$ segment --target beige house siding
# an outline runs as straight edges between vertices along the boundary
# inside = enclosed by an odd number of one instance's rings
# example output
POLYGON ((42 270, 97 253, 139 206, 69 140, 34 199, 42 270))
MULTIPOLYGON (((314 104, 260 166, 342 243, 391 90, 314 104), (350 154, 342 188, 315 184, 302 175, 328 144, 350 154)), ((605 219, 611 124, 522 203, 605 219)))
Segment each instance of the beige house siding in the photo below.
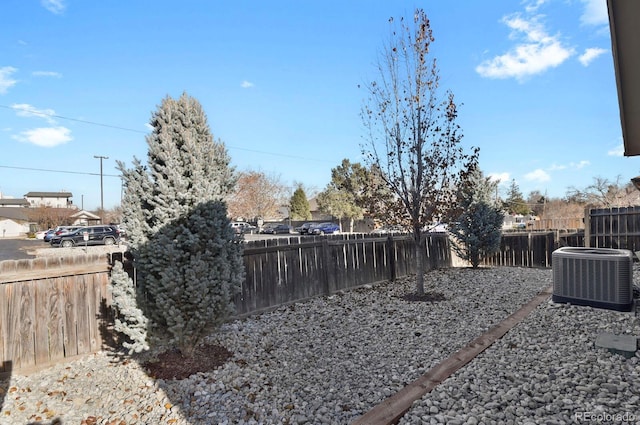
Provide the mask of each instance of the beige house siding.
POLYGON ((24 236, 28 233, 29 229, 29 224, 25 222, 21 223, 21 222, 10 219, 4 219, 0 218, 0 238, 12 238, 24 236))

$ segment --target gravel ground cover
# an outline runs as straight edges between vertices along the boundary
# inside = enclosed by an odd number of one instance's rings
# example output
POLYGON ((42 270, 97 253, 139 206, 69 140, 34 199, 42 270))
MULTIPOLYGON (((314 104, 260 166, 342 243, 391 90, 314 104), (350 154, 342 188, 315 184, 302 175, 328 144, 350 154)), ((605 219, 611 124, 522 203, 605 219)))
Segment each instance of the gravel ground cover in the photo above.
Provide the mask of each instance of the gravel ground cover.
MULTIPOLYGON (((104 352, 25 376, 15 375, 0 384, 1 423, 14 424, 36 423, 93 424, 170 423, 185 424, 348 424, 509 315, 553 282, 551 270, 512 268, 472 269, 456 268, 429 272, 425 276, 426 290, 444 295, 445 300, 432 303, 405 301, 403 296, 413 291, 413 279, 409 278, 295 304, 253 317, 229 322, 210 340, 229 348, 234 358, 216 371, 196 374, 184 380, 155 380, 146 375, 138 361, 118 362, 104 352)), ((640 335, 640 327, 634 314, 545 303, 503 338, 413 406, 401 423, 575 423, 575 414, 588 410, 612 414, 629 412, 640 416, 639 358, 626 359, 593 346, 597 333, 604 331, 640 335)))

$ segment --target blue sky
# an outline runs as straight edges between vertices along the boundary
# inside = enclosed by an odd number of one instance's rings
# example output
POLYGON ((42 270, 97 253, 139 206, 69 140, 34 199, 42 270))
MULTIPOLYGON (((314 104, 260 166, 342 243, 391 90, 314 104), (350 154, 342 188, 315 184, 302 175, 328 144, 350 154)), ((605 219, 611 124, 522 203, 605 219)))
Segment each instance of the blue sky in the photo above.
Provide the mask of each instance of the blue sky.
POLYGON ((286 186, 301 182, 311 191, 323 189, 330 179, 330 170, 345 158, 359 162, 364 132, 359 115, 366 93, 360 86, 378 78, 374 65, 388 35, 388 17, 411 16, 416 6, 426 9, 436 38, 433 52, 439 63, 442 88, 452 90, 461 105, 459 119, 466 146, 480 146, 480 166, 485 173, 502 179, 507 184, 514 178, 525 196, 534 189, 555 197, 563 197, 568 187, 585 188, 596 176, 625 182, 640 173, 640 162, 635 157, 623 157, 621 129, 605 0, 379 1, 270 1, 148 0, 99 2, 71 0, 4 0, 0 9, 0 191, 6 197, 21 197, 29 191, 72 191, 74 203, 90 210, 100 206, 100 161, 93 156, 104 156, 104 206, 109 209, 120 203, 121 190, 115 159, 130 163, 134 156, 146 160, 148 120, 164 96, 178 97, 183 91, 199 100, 207 114, 212 133, 226 144, 237 170, 257 170, 279 177, 286 186))

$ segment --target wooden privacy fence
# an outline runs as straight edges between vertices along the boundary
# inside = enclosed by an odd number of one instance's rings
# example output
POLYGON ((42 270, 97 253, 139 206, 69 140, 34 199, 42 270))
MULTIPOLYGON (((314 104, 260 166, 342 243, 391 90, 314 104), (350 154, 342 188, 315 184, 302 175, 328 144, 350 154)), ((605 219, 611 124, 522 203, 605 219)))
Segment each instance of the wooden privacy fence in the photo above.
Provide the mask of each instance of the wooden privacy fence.
POLYGON ((551 255, 555 247, 555 232, 520 232, 516 233, 503 234, 501 241, 501 246, 499 252, 485 259, 483 265, 496 266, 544 267, 551 267, 551 255))
POLYGON ((590 209, 585 216, 585 246, 610 248, 621 249, 628 249, 634 252, 640 251, 640 206, 598 209, 590 209))
MULTIPOLYGON (((551 267, 551 251, 563 246, 590 247, 625 249, 635 252, 640 251, 640 206, 590 209, 585 211, 584 230, 566 231, 557 230, 550 232, 539 232, 503 234, 501 245, 501 251, 487 259, 484 264, 500 266, 551 267), (552 235, 555 235, 555 242, 552 244, 552 235)), ((572 228, 580 224, 569 218, 565 229, 572 228)))
MULTIPOLYGON (((374 237, 364 234, 342 234, 323 237, 300 237, 272 239, 247 243, 244 252, 246 278, 241 293, 236 296, 235 301, 237 314, 241 315, 321 295, 331 294, 338 291, 415 273, 413 241, 407 236, 390 238, 382 237, 374 237)), ((451 262, 450 250, 446 236, 427 237, 425 255, 425 269, 450 266, 451 262)))
POLYGON ((102 348, 103 337, 102 332, 106 321, 104 316, 110 305, 110 297, 107 291, 109 276, 109 263, 106 256, 81 255, 61 258, 43 257, 30 260, 8 261, 0 262, 0 375, 8 375, 11 371, 53 364, 63 359, 98 351, 102 348))
MULTIPOLYGON (((62 359, 97 351, 103 348, 104 330, 111 321, 111 297, 107 290, 111 260, 108 256, 81 256, 60 258, 46 257, 29 260, 0 262, 0 375, 16 370, 56 363, 62 359)), ((413 243, 409 236, 373 237, 367 234, 342 234, 323 237, 290 237, 248 242, 244 254, 246 277, 241 290, 234 300, 239 316, 289 303, 415 273, 413 243)), ((503 234, 500 252, 486 259, 483 265, 496 266, 551 267, 551 254, 558 246, 584 246, 589 240, 592 246, 640 250, 640 207, 591 210, 584 235, 580 232, 526 232, 503 234)), ((426 269, 451 266, 452 260, 447 235, 428 236, 424 255, 426 269)))
POLYGON ((580 229, 584 229, 585 225, 583 218, 554 218, 552 219, 545 219, 535 220, 527 223, 527 230, 540 231, 556 230, 561 229, 565 230, 570 229, 576 230, 580 229))
POLYGON ((502 235, 500 251, 486 259, 482 265, 497 266, 538 267, 552 267, 552 252, 557 248, 566 246, 579 247, 584 246, 585 236, 583 230, 571 231, 558 231, 536 232, 528 232, 506 233, 502 235))
MULTIPOLYGON (((111 299, 108 287, 112 257, 82 254, 74 257, 43 257, 30 260, 8 261, 0 262, 0 376, 7 375, 13 370, 24 370, 51 365, 68 358, 101 350, 107 341, 107 330, 112 320, 111 299)), ((407 237, 384 238, 365 235, 337 235, 326 237, 281 238, 247 243, 244 258, 247 275, 241 291, 235 300, 238 315, 246 314, 289 303, 414 273, 414 251, 411 239, 407 237)), ((442 236, 427 238, 425 254, 425 268, 450 266, 451 260, 447 238, 442 236)))

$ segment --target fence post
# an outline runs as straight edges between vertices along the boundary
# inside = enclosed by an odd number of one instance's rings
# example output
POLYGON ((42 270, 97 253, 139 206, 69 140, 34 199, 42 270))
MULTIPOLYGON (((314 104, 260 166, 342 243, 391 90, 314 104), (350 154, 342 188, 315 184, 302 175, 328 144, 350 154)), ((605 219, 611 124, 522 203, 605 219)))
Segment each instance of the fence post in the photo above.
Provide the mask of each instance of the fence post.
POLYGON ((322 246, 322 256, 321 254, 322 270, 323 270, 322 274, 324 289, 325 294, 330 294, 329 272, 328 267, 329 269, 329 246, 327 238, 323 238, 321 248, 322 246))
POLYGON ((395 281, 397 276, 396 263, 396 252, 394 240, 391 234, 387 238, 387 249, 389 257, 389 281, 395 281))
POLYGON ((584 223, 585 227, 584 242, 584 246, 586 247, 590 247, 590 225, 591 221, 590 208, 586 207, 584 211, 584 223))

